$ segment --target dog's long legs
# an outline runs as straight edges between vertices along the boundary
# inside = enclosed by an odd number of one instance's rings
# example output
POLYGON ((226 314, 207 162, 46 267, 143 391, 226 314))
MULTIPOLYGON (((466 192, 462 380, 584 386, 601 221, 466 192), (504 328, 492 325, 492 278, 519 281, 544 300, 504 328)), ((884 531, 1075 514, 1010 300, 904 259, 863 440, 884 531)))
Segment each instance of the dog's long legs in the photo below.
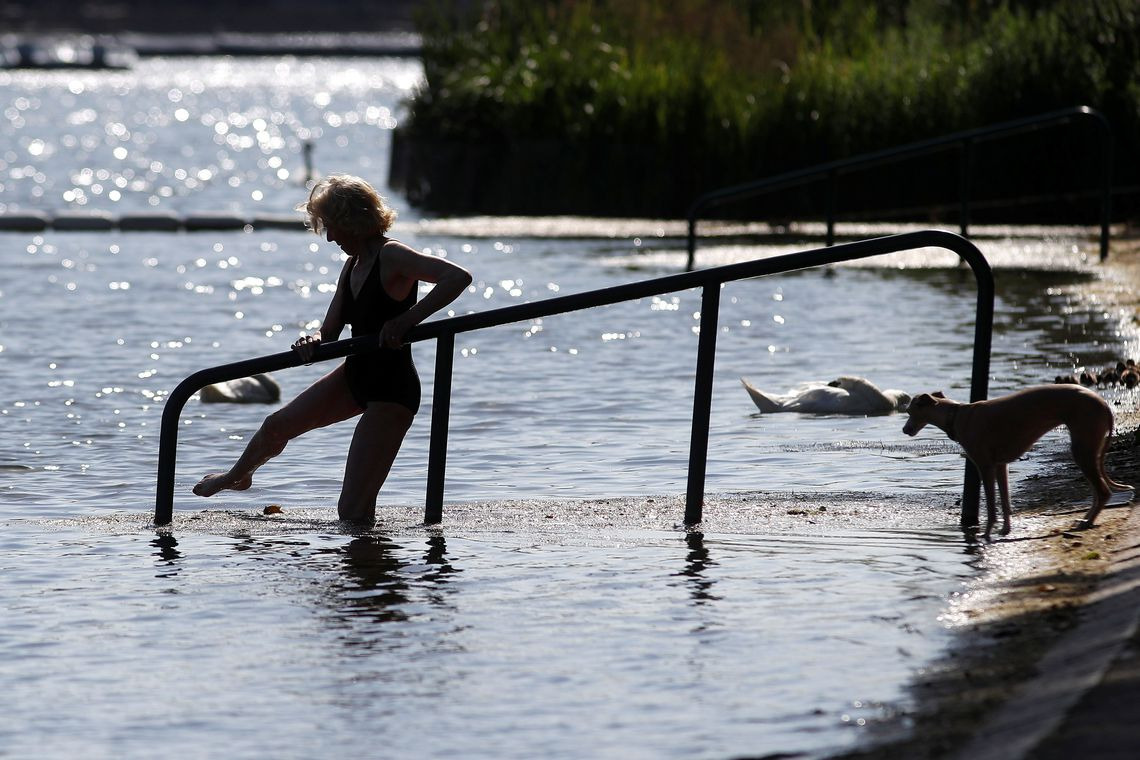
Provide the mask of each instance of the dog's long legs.
POLYGON ((986 499, 987 509, 987 522, 984 534, 985 538, 989 539, 992 529, 996 522, 995 487, 995 469, 993 465, 988 465, 984 467, 979 466, 977 467, 983 487, 986 499))
MULTIPOLYGON (((1002 535, 1009 535, 1011 528, 1011 506, 1009 492, 1008 464, 1003 463, 996 466, 995 471, 999 493, 1001 498, 1002 508, 1003 524, 1000 533, 1002 535)), ((991 524, 994 519, 991 515, 991 524)))
POLYGON ((1094 503, 1089 509, 1084 518, 1078 523, 1077 527, 1081 530, 1091 528, 1095 525, 1095 520, 1104 505, 1094 501, 1094 503))
POLYGON ((1107 436, 1092 447, 1083 447, 1079 445, 1075 437, 1072 438, 1071 452, 1075 461, 1093 490, 1093 503, 1079 526, 1083 528, 1092 527, 1097 516, 1111 495, 1109 481, 1104 474, 1103 463, 1104 452, 1107 446, 1107 436))

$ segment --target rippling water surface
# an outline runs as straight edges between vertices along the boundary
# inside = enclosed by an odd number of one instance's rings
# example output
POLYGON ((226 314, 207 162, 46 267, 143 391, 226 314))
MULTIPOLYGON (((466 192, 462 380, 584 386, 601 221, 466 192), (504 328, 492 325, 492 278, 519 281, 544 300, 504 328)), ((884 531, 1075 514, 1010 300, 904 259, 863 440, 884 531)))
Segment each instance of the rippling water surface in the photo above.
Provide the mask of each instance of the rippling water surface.
MULTIPOLYGON (((722 294, 708 470, 709 517, 701 534, 680 531, 701 295, 689 292, 461 335, 457 340, 444 525, 429 530, 417 525, 424 492, 434 346, 416 345, 426 404, 381 496, 381 519, 373 531, 348 534, 333 518, 350 427, 318 430, 259 472, 254 490, 202 502, 188 492, 201 474, 229 464, 269 409, 190 402, 182 418, 174 530, 158 534, 150 526, 162 401, 179 380, 204 367, 281 351, 324 313, 340 263, 339 251, 309 234, 271 230, 215 233, 0 233, 0 472, 1 746, 16 756, 150 757, 157 751, 228 757, 305 757, 345 751, 437 757, 722 757, 779 752, 824 754, 859 742, 862 725, 907 708, 906 681, 940 652, 948 637, 937 616, 974 568, 953 526, 963 462, 951 444, 931 434, 906 440, 899 419, 758 415, 738 378, 776 392, 843 374, 865 375, 881 386, 967 396, 974 303, 973 277, 934 253, 728 284, 722 294), (261 517, 267 504, 281 505, 282 517, 261 517)), ((317 171, 350 170, 384 183, 390 130, 420 72, 414 61, 143 61, 134 72, 79 75, 1 73, 0 211, 287 211, 304 198, 302 144, 312 141, 317 171)), ((495 233, 495 220, 437 226, 393 196, 402 214, 396 236, 459 262, 476 278, 453 312, 477 311, 675 272, 684 259, 680 241, 646 229, 610 237, 495 233)), ((1015 232, 979 242, 999 268, 992 394, 1130 351, 1120 318, 1074 296, 1091 248, 1081 238, 1015 232), (1030 272, 1044 261, 1065 271, 1030 272)), ((703 250, 706 264, 769 255, 790 249, 733 243, 703 250)), ((313 365, 276 376, 289 397, 328 369, 313 365)))

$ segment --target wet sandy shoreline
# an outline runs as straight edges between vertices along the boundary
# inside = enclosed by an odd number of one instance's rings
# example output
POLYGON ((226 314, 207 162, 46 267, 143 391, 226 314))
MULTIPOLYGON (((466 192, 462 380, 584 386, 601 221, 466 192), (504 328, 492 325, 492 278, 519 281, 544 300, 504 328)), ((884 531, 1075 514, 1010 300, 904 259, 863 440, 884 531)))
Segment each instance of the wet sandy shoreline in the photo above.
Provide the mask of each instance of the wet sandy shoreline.
MULTIPOLYGON (((983 574, 951 603, 946 621, 956 628, 956 642, 938 665, 917 674, 910 688, 916 707, 871 729, 878 745, 842 756, 872 760, 989 756, 1005 758, 1060 756, 1054 753, 1086 745, 1069 713, 1090 702, 1098 683, 1111 681, 1112 652, 1103 652, 1107 660, 1074 665, 1081 673, 1061 673, 1063 662, 1073 662, 1094 647, 1092 631, 1114 625, 1102 638, 1112 639, 1117 649, 1125 647, 1135 622, 1132 556, 1140 542, 1140 524, 1131 505, 1107 507, 1092 530, 1076 531, 1072 529, 1089 504, 1089 487, 1065 451, 1054 455, 1046 474, 1033 478, 1013 478, 1014 528, 1010 537, 977 547, 983 574)), ((1100 304, 1107 311, 1119 311, 1129 328, 1137 332, 1140 303, 1140 241, 1133 237, 1115 241, 1102 278, 1073 287, 1081 297, 1100 304)), ((1116 430, 1106 463, 1111 476, 1122 482, 1140 484, 1140 409, 1116 406, 1116 430)), ((1114 714, 1097 714, 1097 730, 1102 736, 1128 735, 1128 701, 1114 714)))

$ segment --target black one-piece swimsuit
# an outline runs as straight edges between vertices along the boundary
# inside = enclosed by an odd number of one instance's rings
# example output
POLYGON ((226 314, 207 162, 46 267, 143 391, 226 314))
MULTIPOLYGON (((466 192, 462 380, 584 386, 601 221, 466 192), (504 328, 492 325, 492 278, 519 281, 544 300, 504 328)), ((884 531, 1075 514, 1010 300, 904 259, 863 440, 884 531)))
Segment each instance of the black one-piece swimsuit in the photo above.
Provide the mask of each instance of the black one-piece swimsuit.
MULTIPOLYGON (((420 380, 413 361, 410 344, 406 344, 398 349, 383 347, 377 350, 348 356, 345 361, 345 374, 352 395, 362 409, 366 409, 369 402, 387 402, 400 404, 415 414, 419 409, 421 394, 420 380)), ((395 300, 385 291, 380 274, 381 262, 376 260, 357 296, 353 294, 350 281, 343 284, 347 288, 343 309, 345 323, 351 325, 353 337, 379 333, 385 322, 409 310, 417 301, 418 283, 414 283, 407 297, 400 301, 395 300)))

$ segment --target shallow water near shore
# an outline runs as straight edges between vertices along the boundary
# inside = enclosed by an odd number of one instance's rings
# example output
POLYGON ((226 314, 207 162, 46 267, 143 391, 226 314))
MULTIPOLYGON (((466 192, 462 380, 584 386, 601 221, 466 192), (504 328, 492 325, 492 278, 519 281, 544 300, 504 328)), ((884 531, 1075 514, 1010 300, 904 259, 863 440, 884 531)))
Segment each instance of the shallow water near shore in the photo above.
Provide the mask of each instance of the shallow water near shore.
MULTIPOLYGON (((201 474, 227 466, 271 407, 188 404, 181 420, 174 527, 151 527, 160 414, 168 391, 196 369, 281 351, 323 314, 340 266, 339 252, 311 235, 275 229, 250 233, 0 233, 0 366, 0 563, 1 749, 15 756, 147 758, 161 751, 224 757, 307 757, 341 751, 436 757, 725 757, 790 751, 818 757, 859 744, 864 724, 906 709, 908 680, 942 652, 951 634, 941 619, 952 596, 975 576, 976 557, 956 529, 963 463, 954 444, 930 433, 906 439, 899 415, 865 418, 757 414, 738 378, 774 392, 844 374, 864 375, 881 386, 967 397, 974 308, 973 277, 937 250, 726 285, 721 298, 704 523, 697 534, 681 527, 701 294, 693 291, 458 336, 443 525, 421 526, 435 345, 415 346, 426 402, 382 494, 377 526, 360 532, 333 519, 350 426, 316 431, 259 472, 253 490, 200 501, 188 492, 201 474)), ((191 60, 81 78, 6 75, 17 118, 0 127, 16 146, 0 168, 6 210, 289 210, 305 193, 295 179, 302 139, 316 139, 317 164, 384 177, 388 130, 418 72, 406 61, 288 63, 191 60)), ((396 197, 402 215, 394 235, 470 268, 476 281, 453 307, 457 315, 672 273, 684 263, 682 241, 636 219, 611 236, 584 222, 570 235, 563 220, 457 222, 424 219, 396 197)), ((1127 355, 1136 348, 1125 318, 1080 298, 1076 285, 1096 275, 1094 245, 1080 230, 1009 230, 978 239, 999 273, 991 395, 1127 355)), ((816 246, 731 239, 710 242, 700 253, 706 266, 816 246)), ((329 369, 318 364, 278 374, 287 398, 329 369)), ((1112 402, 1135 405, 1134 391, 1111 390, 1112 402)), ((1041 465, 1032 458, 1013 467, 1016 480, 1041 465)), ((1042 447, 1064 446, 1056 433, 1042 447)))
POLYGON ((563 522, 576 508, 546 502, 549 527, 533 529, 509 512, 534 505, 498 505, 496 520, 460 511, 457 528, 418 529, 411 511, 367 534, 345 535, 323 510, 301 511, 270 520, 246 513, 206 513, 170 534, 156 535, 135 517, 120 514, 43 524, 6 522, 0 599, 5 609, 5 720, 0 739, 13 755, 64 756, 98 747, 94 757, 143 757, 160 741, 165 751, 233 757, 310 757, 336 751, 436 757, 717 757, 769 749, 823 750, 846 746, 864 723, 892 713, 904 673, 935 654, 947 634, 932 622, 950 587, 971 573, 950 529, 881 529, 849 519, 782 533, 795 518, 783 514, 766 534, 701 534, 649 527, 644 519, 612 519, 621 506, 608 503, 611 526, 584 528, 563 522))

